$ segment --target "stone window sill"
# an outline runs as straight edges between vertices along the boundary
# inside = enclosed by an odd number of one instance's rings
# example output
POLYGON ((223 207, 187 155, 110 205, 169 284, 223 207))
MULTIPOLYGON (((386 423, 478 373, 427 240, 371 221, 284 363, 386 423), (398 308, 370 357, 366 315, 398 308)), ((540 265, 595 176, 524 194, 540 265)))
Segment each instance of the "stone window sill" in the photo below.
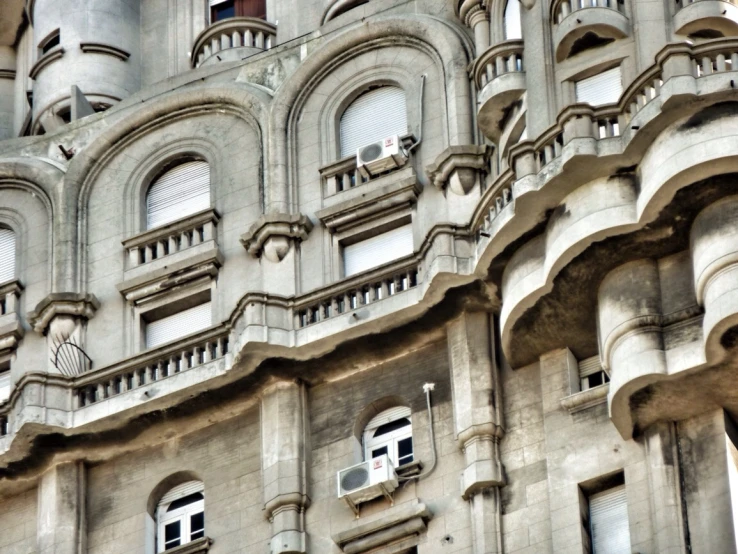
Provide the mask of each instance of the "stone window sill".
POLYGON ((213 541, 208 537, 204 537, 183 545, 166 550, 164 554, 200 554, 208 552, 213 541))
POLYGON ((599 404, 607 402, 607 398, 609 390, 609 384, 607 383, 596 387, 570 395, 560 400, 560 405, 572 414, 581 411, 599 404))

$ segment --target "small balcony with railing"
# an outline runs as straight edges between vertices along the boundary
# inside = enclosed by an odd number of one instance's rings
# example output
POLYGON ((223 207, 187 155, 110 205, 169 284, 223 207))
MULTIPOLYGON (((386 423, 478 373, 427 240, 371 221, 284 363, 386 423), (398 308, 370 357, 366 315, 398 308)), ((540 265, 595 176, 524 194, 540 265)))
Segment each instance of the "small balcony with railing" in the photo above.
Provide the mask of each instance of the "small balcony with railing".
POLYGON ((496 139, 501 132, 500 125, 509 107, 515 102, 521 98, 526 89, 526 80, 523 53, 523 40, 517 39, 502 42, 487 49, 473 64, 471 72, 476 84, 478 92, 478 122, 485 135, 492 140, 496 139))
POLYGON ((231 17, 213 23, 199 34, 195 41, 191 56, 191 63, 193 68, 228 61, 236 61, 269 49, 276 44, 276 25, 257 17, 231 17))
POLYGON ((552 5, 553 38, 556 60, 560 62, 567 58, 587 49, 609 43, 617 39, 625 37, 630 33, 630 26, 623 0, 560 0, 552 5))
POLYGON ((685 35, 697 39, 710 39, 734 36, 738 36, 738 0, 675 0, 675 12, 673 20, 675 32, 681 35, 685 35))

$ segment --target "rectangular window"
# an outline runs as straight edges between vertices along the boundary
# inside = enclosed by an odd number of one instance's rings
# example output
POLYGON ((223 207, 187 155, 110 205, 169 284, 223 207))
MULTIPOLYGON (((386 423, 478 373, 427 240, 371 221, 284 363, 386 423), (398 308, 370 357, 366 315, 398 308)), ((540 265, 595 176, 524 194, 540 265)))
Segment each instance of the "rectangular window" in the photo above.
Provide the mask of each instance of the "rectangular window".
POLYGON ((210 0, 211 16, 211 23, 214 23, 218 21, 236 16, 235 5, 235 0, 210 0))
POLYGON ((172 315, 147 323, 145 329, 146 348, 153 348, 185 336, 207 328, 212 325, 211 302, 207 302, 197 306, 183 310, 172 315))
POLYGON ((621 70, 619 66, 579 81, 575 82, 576 94, 576 101, 582 103, 588 103, 593 106, 615 103, 618 101, 622 93, 622 87, 621 70))
POLYGON ((9 369, 4 371, 0 371, 0 403, 1 403, 8 399, 10 395, 10 387, 11 383, 10 378, 10 373, 9 369))
POLYGON ((413 250, 412 224, 407 224, 392 230, 358 242, 343 247, 344 271, 344 277, 360 273, 369 269, 383 265, 393 260, 412 254, 413 250))
POLYGON ((610 379, 603 369, 598 356, 593 356, 593 357, 585 359, 579 362, 580 391, 584 391, 608 383, 610 379))
POLYGON ((592 554, 631 554, 631 549, 625 484, 622 484, 588 496, 589 506, 590 531, 592 550, 592 554))

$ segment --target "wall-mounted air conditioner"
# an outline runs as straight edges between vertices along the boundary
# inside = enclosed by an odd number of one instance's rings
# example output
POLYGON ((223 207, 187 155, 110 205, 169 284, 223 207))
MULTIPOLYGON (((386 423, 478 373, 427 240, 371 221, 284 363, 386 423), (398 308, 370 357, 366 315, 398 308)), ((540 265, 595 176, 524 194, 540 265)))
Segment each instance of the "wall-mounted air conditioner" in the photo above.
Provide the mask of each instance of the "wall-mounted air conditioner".
POLYGON ((362 147, 357 150, 357 167, 362 174, 367 179, 389 170, 400 167, 407 161, 407 157, 405 153, 399 136, 394 135, 377 142, 362 147))
POLYGON ((380 496, 385 496, 392 502, 391 493, 398 487, 398 479, 392 463, 386 454, 337 472, 338 497, 345 500, 358 516, 358 504, 371 500, 380 496))

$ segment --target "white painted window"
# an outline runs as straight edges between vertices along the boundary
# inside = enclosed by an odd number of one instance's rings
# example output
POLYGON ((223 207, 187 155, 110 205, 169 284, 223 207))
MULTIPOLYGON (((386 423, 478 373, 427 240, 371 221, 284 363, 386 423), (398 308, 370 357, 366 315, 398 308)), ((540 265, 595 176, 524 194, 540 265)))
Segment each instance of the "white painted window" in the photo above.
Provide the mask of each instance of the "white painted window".
POLYGON ((10 395, 10 388, 11 384, 10 377, 10 373, 9 369, 4 371, 0 371, 0 403, 1 403, 8 399, 10 395))
POLYGON ((625 485, 621 485, 589 496, 590 528, 593 554, 631 554, 631 550, 625 485))
POLYGON ((347 246, 343 247, 344 271, 344 276, 350 276, 384 264, 403 257, 413 253, 413 247, 412 224, 407 224, 395 229, 347 246))
POLYGON ((11 229, 0 228, 0 284, 15 279, 16 243, 16 235, 11 229))
POLYGON ((503 17, 504 21, 504 32, 505 40, 511 40, 522 39, 522 29, 520 5, 519 0, 508 0, 506 4, 503 17))
POLYGON ((204 503, 203 484, 198 481, 192 481, 182 484, 170 490, 160 501, 157 508, 157 552, 163 552, 199 539, 205 537, 204 524, 204 503))
POLYGON ((609 378, 603 369, 598 355, 579 361, 580 390, 583 391, 602 385, 609 382, 609 378))
POLYGON ((354 100, 343 113, 340 122, 340 134, 341 158, 356 154, 359 148, 393 135, 405 135, 408 129, 406 101, 404 89, 394 86, 382 86, 364 93, 354 100))
POLYGON ((372 419, 365 428, 364 435, 365 458, 370 459, 387 454, 395 468, 413 461, 413 449, 411 415, 410 407, 397 407, 383 411, 372 419))
POLYGON ((210 172, 209 165, 203 161, 193 161, 183 163, 169 170, 159 177, 149 188, 146 200, 147 220, 147 228, 151 229, 185 217, 206 209, 210 207, 210 172))
POLYGON ((147 323, 145 329, 146 348, 153 348, 171 341, 207 328, 212 325, 212 321, 211 302, 207 302, 191 308, 181 311, 169 316, 147 323))
POLYGON ((596 106, 613 103, 618 101, 622 93, 622 87, 621 70, 619 66, 588 78, 577 81, 575 85, 577 102, 586 103, 596 106))

